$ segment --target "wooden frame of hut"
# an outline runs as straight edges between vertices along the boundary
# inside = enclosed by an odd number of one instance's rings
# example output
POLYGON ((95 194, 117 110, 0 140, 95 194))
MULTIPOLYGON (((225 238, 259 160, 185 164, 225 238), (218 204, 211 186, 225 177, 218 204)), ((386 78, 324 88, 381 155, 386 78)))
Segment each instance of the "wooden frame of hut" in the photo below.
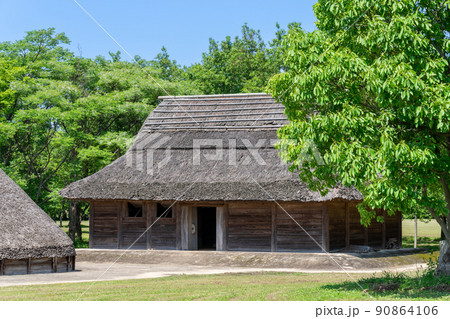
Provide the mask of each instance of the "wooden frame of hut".
POLYGON ((39 273, 64 272, 75 270, 75 250, 72 242, 69 238, 47 214, 12 180, 0 169, 0 275, 13 275, 39 273))
POLYGON ((282 163, 274 146, 277 138, 277 129, 287 123, 283 105, 276 103, 271 96, 264 94, 234 94, 226 95, 159 97, 162 101, 146 120, 134 144, 125 155, 95 174, 70 185, 60 193, 67 199, 90 201, 90 248, 122 248, 147 249, 270 251, 328 251, 355 245, 366 245, 383 248, 391 238, 401 243, 401 215, 387 216, 382 211, 385 223, 373 222, 368 228, 362 227, 356 206, 363 198, 357 190, 339 187, 330 190, 326 197, 311 191, 295 174, 288 171, 286 163, 282 163))

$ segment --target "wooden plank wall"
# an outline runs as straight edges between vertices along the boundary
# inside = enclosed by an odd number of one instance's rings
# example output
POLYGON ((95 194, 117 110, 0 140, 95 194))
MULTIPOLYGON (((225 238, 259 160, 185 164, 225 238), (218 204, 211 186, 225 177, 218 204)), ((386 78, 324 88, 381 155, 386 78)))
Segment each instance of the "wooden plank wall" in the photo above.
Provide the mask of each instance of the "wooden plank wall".
POLYGON ((147 227, 146 224, 146 220, 145 216, 141 217, 129 217, 125 216, 122 220, 122 228, 121 235, 120 248, 129 249, 127 248, 133 249, 147 249, 147 239, 144 233, 147 227), (130 248, 130 247, 134 242, 134 245, 130 248))
POLYGON ((66 272, 75 270, 75 256, 70 256, 66 257, 52 257, 34 258, 30 258, 15 260, 0 260, 0 275, 14 275, 37 274, 43 273, 62 272, 66 272))
POLYGON ((280 205, 284 208, 277 207, 277 225, 276 229, 277 237, 277 251, 297 251, 312 250, 319 251, 322 249, 306 234, 305 230, 313 237, 316 242, 322 245, 323 211, 323 203, 296 203, 284 204, 284 203, 280 205), (301 225, 305 231, 302 230, 297 223, 301 225))
MULTIPOLYGON (((178 210, 173 208, 172 213, 172 218, 161 218, 153 225, 152 230, 151 244, 152 248, 157 249, 177 249, 177 216, 178 210)), ((152 224, 156 221, 157 217, 152 217, 152 224)))
POLYGON ((270 204, 266 203, 230 203, 228 206, 228 250, 253 251, 271 251, 272 210, 270 204))
POLYGON ((93 248, 118 248, 119 246, 118 238, 119 226, 119 215, 121 204, 119 201, 95 201, 91 207, 94 212, 92 220, 93 222, 93 232, 90 234, 93 248))
MULTIPOLYGON (((340 249, 352 245, 366 245, 375 248, 384 248, 385 242, 390 238, 397 238, 399 230, 398 216, 386 218, 384 223, 377 222, 375 218, 367 228, 361 225, 360 219, 360 215, 357 209, 357 202, 351 202, 337 201, 327 203, 329 213, 330 225, 330 250, 340 249)), ((377 216, 384 216, 383 210, 377 211, 377 216)))
MULTIPOLYGON (((367 240, 368 246, 375 248, 381 248, 383 245, 383 229, 383 224, 374 219, 369 226, 367 231, 368 233, 368 238, 367 240)), ((383 212, 381 211, 377 211, 377 216, 382 216, 383 212)))
POLYGON ((366 234, 365 227, 361 224, 361 220, 359 212, 357 208, 358 203, 352 202, 347 202, 348 212, 349 234, 349 245, 367 245, 366 234))

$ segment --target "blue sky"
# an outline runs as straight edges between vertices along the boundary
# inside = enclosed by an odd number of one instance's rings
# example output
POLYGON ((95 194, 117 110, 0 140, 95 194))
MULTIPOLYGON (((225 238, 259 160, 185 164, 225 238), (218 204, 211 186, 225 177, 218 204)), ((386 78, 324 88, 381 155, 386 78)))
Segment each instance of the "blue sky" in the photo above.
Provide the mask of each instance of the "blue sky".
MULTIPOLYGON (((288 0, 268 1, 240 0, 210 1, 202 0, 194 1, 184 0, 149 1, 137 0, 122 1, 110 0, 77 0, 92 16, 102 24, 132 56, 139 55, 146 59, 152 59, 159 53, 162 46, 167 48, 172 59, 183 65, 188 65, 201 61, 201 54, 208 49, 208 39, 222 40, 228 35, 235 36, 240 34, 241 26, 247 22, 250 27, 260 30, 265 42, 274 38, 276 21, 284 28, 290 22, 300 22, 305 30, 311 31, 315 29, 315 18, 312 7, 316 1, 306 0, 288 0)), ((0 0, 0 41, 13 41, 23 38, 26 31, 51 27, 55 27, 57 32, 65 32, 72 42, 70 49, 81 56, 93 58, 98 55, 108 56, 108 51, 116 52, 120 48, 71 0, 0 0)))

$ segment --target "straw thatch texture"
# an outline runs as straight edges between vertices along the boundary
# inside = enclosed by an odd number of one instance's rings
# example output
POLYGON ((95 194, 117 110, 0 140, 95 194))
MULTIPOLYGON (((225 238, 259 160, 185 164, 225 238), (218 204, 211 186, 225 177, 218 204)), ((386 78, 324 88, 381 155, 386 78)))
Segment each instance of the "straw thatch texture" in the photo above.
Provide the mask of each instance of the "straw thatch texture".
POLYGON ((15 259, 76 256, 72 241, 43 210, 39 208, 25 192, 0 169, 0 259, 15 259))
POLYGON ((163 101, 150 115, 145 122, 134 144, 125 155, 95 174, 70 185, 61 192, 62 196, 71 199, 183 200, 188 201, 236 200, 326 201, 334 199, 361 200, 361 194, 354 189, 342 188, 333 189, 324 197, 308 189, 307 185, 301 182, 296 174, 289 172, 286 164, 281 162, 277 151, 273 146, 277 138, 276 130, 287 123, 286 117, 283 113, 284 107, 267 94, 240 94, 232 95, 169 97, 160 97, 163 101), (202 144, 200 151, 192 147, 197 144, 202 144))

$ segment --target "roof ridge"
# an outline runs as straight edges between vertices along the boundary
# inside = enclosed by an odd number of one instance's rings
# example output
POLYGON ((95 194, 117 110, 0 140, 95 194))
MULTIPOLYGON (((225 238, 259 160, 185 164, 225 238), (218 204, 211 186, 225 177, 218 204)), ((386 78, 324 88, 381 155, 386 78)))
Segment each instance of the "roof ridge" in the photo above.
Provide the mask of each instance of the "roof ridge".
POLYGON ((165 99, 179 99, 186 98, 212 98, 217 97, 221 98, 226 97, 236 97, 257 96, 261 96, 273 98, 269 94, 261 92, 262 93, 241 93, 225 94, 221 94, 201 95, 184 95, 164 96, 158 96, 158 99, 162 100, 165 99))

